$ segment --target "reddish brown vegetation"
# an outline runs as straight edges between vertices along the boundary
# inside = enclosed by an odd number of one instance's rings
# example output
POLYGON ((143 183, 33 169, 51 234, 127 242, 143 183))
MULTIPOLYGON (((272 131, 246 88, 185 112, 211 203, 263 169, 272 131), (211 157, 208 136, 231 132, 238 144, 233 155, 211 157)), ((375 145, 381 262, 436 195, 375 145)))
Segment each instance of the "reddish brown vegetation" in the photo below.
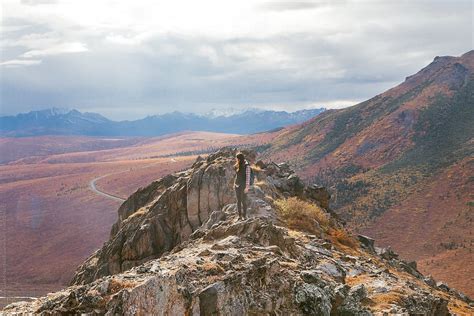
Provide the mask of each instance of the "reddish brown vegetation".
POLYGON ((1 296, 38 296, 68 284, 76 267, 81 263, 107 240, 112 225, 116 220, 117 208, 121 203, 96 194, 89 187, 90 181, 102 175, 109 175, 97 181, 97 189, 125 198, 139 188, 167 174, 184 169, 193 163, 196 156, 188 153, 240 142, 256 141, 225 134, 193 132, 157 138, 134 140, 120 140, 121 148, 101 149, 101 145, 111 140, 81 137, 49 137, 2 139, 1 153, 6 152, 5 148, 16 153, 9 156, 20 159, 5 165, 0 165, 0 182, 1 214, 6 216, 1 238, 6 247, 0 250, 1 256, 6 258, 6 267, 0 262, 1 271, 6 271, 4 278, 0 280, 1 296), (31 156, 30 146, 34 148, 42 148, 39 155, 31 156), (91 151, 83 151, 84 144, 93 144, 91 151), (63 149, 70 153, 56 154, 63 149), (128 141, 132 146, 126 147, 128 141))
POLYGON ((401 84, 371 99, 349 108, 328 111, 305 123, 282 130, 271 143, 271 147, 264 153, 266 157, 279 161, 289 161, 303 178, 327 186, 333 194, 333 207, 354 229, 375 237, 380 245, 390 245, 405 258, 418 260, 423 271, 474 297, 473 279, 474 271, 473 244, 474 170, 472 158, 473 148, 472 138, 473 128, 474 50, 459 57, 441 57, 401 84))
POLYGON ((473 232, 474 224, 474 205, 472 205, 474 188, 472 177, 474 173, 474 160, 466 159, 437 176, 432 178, 402 202, 388 210, 372 224, 361 230, 365 233, 375 237, 380 244, 386 246, 390 245, 400 253, 405 258, 419 261, 422 273, 432 274, 435 278, 448 281, 452 287, 463 290, 470 295, 474 295, 472 284, 474 284, 474 267, 470 263, 474 262, 473 244, 474 236, 473 232))

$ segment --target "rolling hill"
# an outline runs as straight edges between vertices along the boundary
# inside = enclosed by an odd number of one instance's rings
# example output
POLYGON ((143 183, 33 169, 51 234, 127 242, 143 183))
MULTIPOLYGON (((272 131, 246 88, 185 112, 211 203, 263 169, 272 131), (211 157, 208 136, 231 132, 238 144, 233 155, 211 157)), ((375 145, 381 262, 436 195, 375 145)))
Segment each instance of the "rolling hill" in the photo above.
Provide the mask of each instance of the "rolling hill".
POLYGON ((334 202, 332 206, 354 229, 371 235, 385 245, 391 245, 406 258, 419 261, 423 271, 448 280, 450 284, 473 295, 474 272, 473 263, 474 149, 474 51, 470 51, 459 57, 437 57, 427 66, 397 86, 355 106, 339 110, 330 110, 302 124, 284 129, 265 149, 262 156, 283 161, 288 159, 306 181, 319 183, 331 188, 334 202))

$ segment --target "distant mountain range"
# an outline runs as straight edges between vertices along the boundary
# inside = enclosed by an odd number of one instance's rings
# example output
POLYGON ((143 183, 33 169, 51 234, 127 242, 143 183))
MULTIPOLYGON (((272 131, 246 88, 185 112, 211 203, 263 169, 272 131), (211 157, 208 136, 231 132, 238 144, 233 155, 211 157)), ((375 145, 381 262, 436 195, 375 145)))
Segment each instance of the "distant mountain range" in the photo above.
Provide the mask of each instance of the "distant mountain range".
POLYGON ((114 136, 155 136, 178 132, 186 130, 191 131, 205 131, 244 134, 258 133, 302 122, 312 118, 323 112, 325 108, 300 110, 293 112, 250 109, 240 112, 236 110, 228 111, 211 111, 203 115, 190 113, 172 112, 161 115, 149 116, 142 119, 131 121, 112 121, 97 113, 81 112, 74 110, 52 108, 48 109, 19 114, 15 116, 6 116, 0 117, 0 136, 20 137, 25 136, 54 135, 114 136))

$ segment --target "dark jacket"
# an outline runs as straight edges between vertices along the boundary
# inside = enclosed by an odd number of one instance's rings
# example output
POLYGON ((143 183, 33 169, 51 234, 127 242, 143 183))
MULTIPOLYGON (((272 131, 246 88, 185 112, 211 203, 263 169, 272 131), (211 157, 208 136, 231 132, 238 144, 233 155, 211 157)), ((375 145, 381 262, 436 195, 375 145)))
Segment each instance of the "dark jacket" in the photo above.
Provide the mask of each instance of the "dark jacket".
POLYGON ((235 181, 234 182, 234 186, 237 188, 244 188, 249 185, 250 177, 249 173, 250 171, 250 165, 247 160, 245 160, 243 168, 240 168, 236 173, 235 181))

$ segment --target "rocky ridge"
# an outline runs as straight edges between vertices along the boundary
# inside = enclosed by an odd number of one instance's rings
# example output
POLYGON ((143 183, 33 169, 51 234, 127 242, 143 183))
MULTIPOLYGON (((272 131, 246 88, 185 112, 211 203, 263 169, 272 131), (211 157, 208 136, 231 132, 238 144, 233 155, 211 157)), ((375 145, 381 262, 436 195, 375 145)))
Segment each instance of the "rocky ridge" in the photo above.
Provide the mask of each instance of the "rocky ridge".
MULTIPOLYGON (((344 231, 336 219, 331 219, 331 230, 316 229, 312 234, 288 228, 279 217, 274 201, 294 196, 317 205, 330 214, 328 191, 316 185, 305 186, 286 164, 265 163, 261 161, 255 162, 256 182, 249 196, 250 207, 248 218, 242 221, 237 220, 232 187, 235 150, 225 149, 204 158, 198 158, 190 169, 165 177, 134 193, 119 209, 119 218, 112 228, 110 240, 79 267, 70 287, 31 302, 14 303, 3 309, 6 314, 37 313, 47 315, 78 313, 117 315, 354 315, 392 314, 429 315, 469 314, 474 312, 471 300, 462 294, 421 274, 416 267, 416 263, 403 261, 390 249, 376 248, 372 239, 362 235, 348 243, 340 242, 335 232, 344 231)), ((249 158, 255 161, 255 153, 247 152, 249 158)))

